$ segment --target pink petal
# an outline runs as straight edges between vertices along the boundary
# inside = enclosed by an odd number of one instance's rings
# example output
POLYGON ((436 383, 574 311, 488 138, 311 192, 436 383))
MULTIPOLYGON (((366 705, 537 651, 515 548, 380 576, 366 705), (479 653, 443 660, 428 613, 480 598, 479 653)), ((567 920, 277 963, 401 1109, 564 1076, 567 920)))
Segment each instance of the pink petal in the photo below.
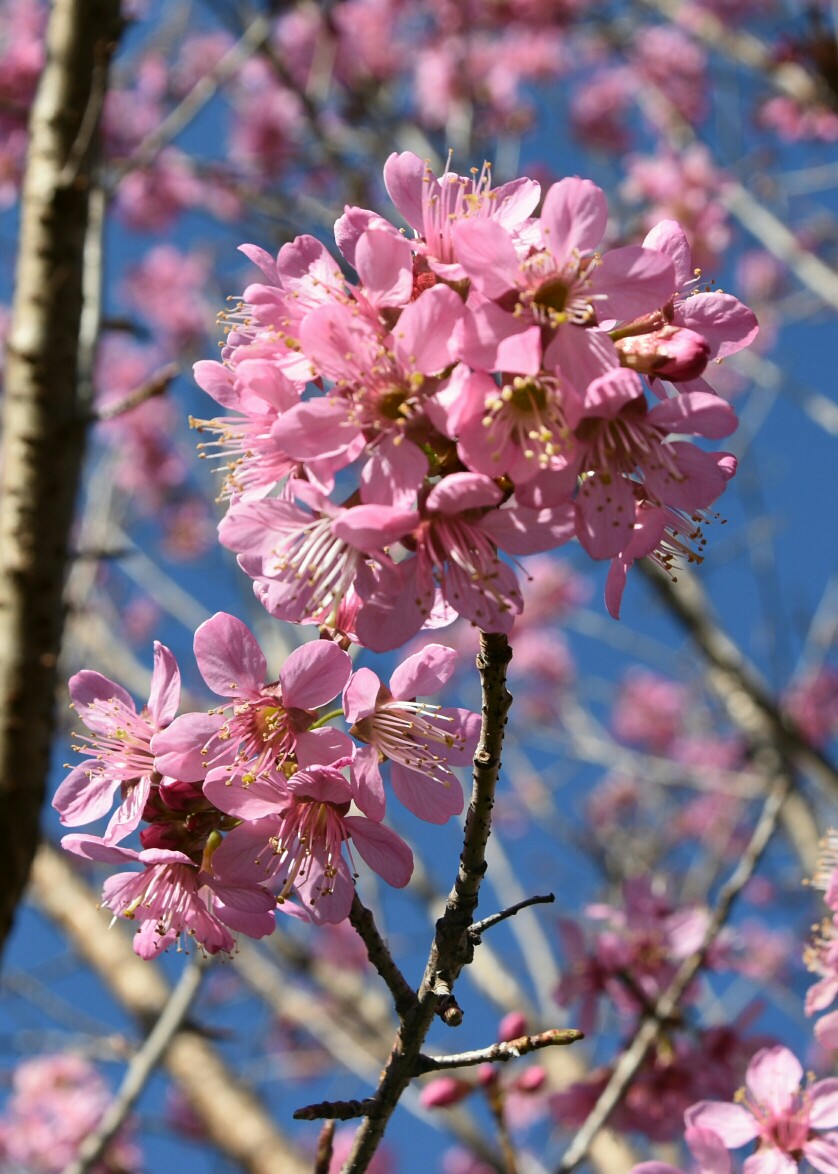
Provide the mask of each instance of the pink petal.
POLYGON ((590 556, 595 559, 612 558, 625 548, 633 532, 635 516, 635 501, 630 481, 620 475, 606 476, 596 474, 584 478, 576 502, 576 524, 579 541, 590 556))
POLYGON ((399 540, 415 529, 419 522, 419 515, 416 511, 381 505, 370 504, 356 506, 346 510, 334 521, 332 529, 335 536, 361 552, 370 553, 399 540))
POLYGON ((73 704, 88 728, 97 733, 108 733, 117 720, 114 715, 103 708, 101 704, 115 701, 122 704, 131 712, 136 712, 136 707, 133 699, 125 689, 97 672, 90 670, 83 670, 71 677, 69 684, 69 692, 73 704), (98 702, 94 709, 88 708, 98 702))
POLYGON ((397 443, 395 437, 386 437, 377 447, 361 471, 361 495, 363 503, 394 506, 400 509, 410 509, 415 503, 418 491, 428 471, 428 457, 414 442, 402 439, 397 443))
POLYGON ((694 279, 695 273, 692 265, 690 244, 680 224, 673 220, 663 220, 653 227, 643 241, 643 247, 666 254, 672 260, 675 280, 675 289, 682 288, 694 279))
POLYGON ((491 299, 501 298, 505 293, 516 288, 521 278, 521 264, 509 232, 500 224, 493 220, 481 219, 467 219, 457 223, 453 229, 452 235, 458 260, 482 294, 491 299))
POLYGON ((802 1066, 797 1058, 788 1048, 778 1046, 760 1050, 750 1062, 746 1074, 746 1084, 749 1091, 757 1101, 765 1105, 779 1115, 790 1109, 804 1075, 802 1066))
POLYGON ((399 233, 371 227, 361 235, 356 245, 353 264, 356 269, 371 303, 376 306, 401 307, 410 301, 413 285, 412 249, 410 243, 399 233))
POLYGON ((348 654, 330 640, 316 640, 294 649, 286 660, 279 673, 283 702, 286 708, 314 709, 330 701, 340 693, 349 678, 352 666, 348 654))
POLYGON ((381 683, 377 675, 369 668, 363 667, 353 674, 344 691, 343 698, 344 713, 348 722, 354 724, 366 717, 370 716, 375 710, 381 683))
POLYGON ((452 515, 471 509, 496 505, 502 500, 503 494, 497 485, 487 476, 477 473, 462 472, 450 474, 437 483, 429 495, 426 504, 428 510, 452 515))
POLYGON ((673 433, 697 434, 712 439, 721 439, 735 431, 738 424, 736 414, 729 404, 712 394, 699 392, 691 392, 677 395, 662 402, 654 407, 648 415, 648 421, 673 433))
POLYGON ((417 817, 431 823, 439 825, 446 823, 451 816, 461 814, 464 804, 462 788, 458 780, 453 780, 448 787, 430 780, 426 776, 394 762, 391 769, 391 779, 394 792, 401 803, 417 817))
POLYGON ((743 1174, 796 1174, 799 1170, 799 1163, 786 1154, 772 1146, 761 1149, 756 1153, 747 1158, 743 1166, 743 1174))
POLYGON ((554 549, 572 539, 576 531, 574 505, 570 501, 565 505, 549 509, 535 510, 521 506, 499 509, 486 516, 481 522, 481 529, 490 536, 501 549, 512 555, 525 555, 554 549))
POLYGON ((64 849, 92 861, 112 863, 129 861, 135 863, 138 859, 138 853, 134 850, 113 845, 104 844, 100 837, 84 834, 70 834, 62 837, 61 844, 64 849))
POLYGON ((230 780, 226 768, 220 768, 209 773, 203 787, 204 795, 218 810, 252 823, 257 820, 276 815, 288 804, 288 796, 284 787, 280 785, 278 780, 258 776, 246 785, 237 779, 230 780))
MULTIPOLYGON (((838 1011, 834 1011, 821 1017, 814 1026, 814 1035, 823 1048, 834 1051, 838 1050, 838 1011)), ((832 997, 827 1001, 832 1003, 832 997)))
POLYGON ((156 727, 161 728, 169 724, 175 716, 179 705, 181 680, 179 669, 174 656, 168 648, 156 640, 154 646, 154 662, 148 706, 150 715, 156 727))
POLYGON ((355 745, 347 734, 330 725, 313 730, 305 731, 297 735, 295 754, 299 766, 304 769, 319 766, 343 765, 351 759, 355 750, 355 745))
POLYGON ((458 358, 455 343, 458 325, 464 316, 464 306, 461 298, 448 286, 436 285, 427 290, 404 310, 392 332, 394 341, 393 349, 404 370, 431 375, 442 371, 458 358))
POLYGON ((838 1135, 833 1133, 822 1137, 813 1137, 806 1141, 803 1147, 803 1155, 814 1168, 824 1174, 838 1174, 838 1135))
POLYGON ((271 426, 271 437, 288 456, 295 460, 304 461, 326 457, 343 452, 350 446, 359 434, 358 425, 351 420, 351 409, 348 402, 337 398, 322 398, 299 403, 286 412, 271 426))
POLYGON ((385 163, 383 171, 385 187, 391 200, 406 222, 420 233, 424 232, 423 194, 426 186, 425 181, 426 165, 414 153, 408 152, 391 154, 385 163))
POLYGON ((160 774, 186 782, 195 782, 203 779, 206 773, 204 748, 225 722, 224 716, 196 712, 182 715, 174 720, 166 729, 154 735, 151 742, 151 749, 155 756, 154 767, 160 774))
POLYGON ((759 327, 756 317, 750 309, 731 295, 719 292, 695 293, 676 306, 673 320, 678 325, 683 325, 703 335, 711 345, 712 358, 722 358, 740 350, 751 342, 757 335, 759 327))
POLYGON ((202 360, 195 363, 193 367, 193 373, 196 383, 221 406, 238 410, 240 397, 238 392, 234 390, 234 374, 230 369, 217 361, 202 360))
POLYGON ((759 1126, 753 1115, 740 1105, 730 1103, 703 1101, 689 1108, 685 1114, 685 1123, 689 1126, 708 1130, 716 1134, 729 1149, 736 1149, 759 1136, 759 1126))
POLYGON ((276 264, 274 258, 261 247, 253 244, 242 244, 237 247, 250 261, 256 265, 267 275, 270 280, 275 282, 277 279, 277 273, 276 264))
POLYGON ((244 623, 228 613, 218 612, 197 629, 194 639, 194 653, 200 671, 208 687, 220 697, 253 698, 260 696, 266 677, 267 663, 258 642, 244 623))
POLYGON ((407 700, 422 696, 432 695, 443 687, 455 670, 458 653, 452 648, 436 644, 428 644, 421 650, 405 659, 394 671, 390 680, 390 689, 394 698, 398 700, 407 700))
POLYGON ((384 817, 386 806, 385 793, 379 765, 379 755, 377 749, 370 744, 357 750, 350 768, 350 773, 355 792, 355 801, 360 810, 371 820, 379 821, 384 817))
POLYGON ((578 388, 585 387, 604 373, 620 368, 620 357, 614 344, 606 332, 595 328, 582 328, 569 324, 560 327, 555 337, 545 350, 544 365, 547 370, 556 367, 578 388))
POLYGON ((408 883, 413 871, 413 854, 408 845, 394 832, 383 824, 364 817, 345 816, 344 823, 360 856, 386 882, 396 888, 402 888, 408 883))
POLYGON ((600 188, 589 180, 576 177, 568 177, 551 186, 545 198, 541 216, 541 227, 545 245, 552 255, 560 261, 566 260, 574 249, 585 252, 595 249, 606 229, 608 213, 606 197, 600 188))
POLYGON ((672 262, 666 255, 638 246, 628 246, 610 251, 604 255, 600 264, 593 272, 591 282, 594 292, 607 294, 605 314, 610 318, 630 320, 667 303, 676 287, 672 262))
POLYGON ((59 786, 52 801, 52 805, 59 813, 62 824, 74 826, 93 822, 110 812, 115 793, 121 782, 110 773, 101 774, 97 769, 89 773, 96 764, 91 760, 85 760, 74 768, 59 786))
POLYGON ((832 1078, 816 1082, 809 1091, 810 1103, 809 1123, 812 1128, 820 1130, 826 1130, 838 1127, 838 1078, 832 1078))

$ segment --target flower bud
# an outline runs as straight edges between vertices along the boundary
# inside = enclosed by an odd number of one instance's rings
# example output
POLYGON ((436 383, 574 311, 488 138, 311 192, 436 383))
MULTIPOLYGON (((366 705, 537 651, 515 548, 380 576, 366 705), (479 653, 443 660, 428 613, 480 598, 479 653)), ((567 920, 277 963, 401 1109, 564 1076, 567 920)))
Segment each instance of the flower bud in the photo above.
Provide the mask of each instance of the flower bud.
POLYGON ((473 1091, 473 1084, 453 1076, 444 1076, 435 1079, 426 1084, 420 1094, 420 1104, 425 1108, 436 1108, 451 1107, 467 1097, 473 1091))
POLYGON ((710 355, 710 345, 703 336, 687 328, 668 325, 652 332, 619 339, 615 343, 620 355, 622 365, 644 374, 654 375, 665 379, 688 380, 698 378, 706 368, 710 355))
POLYGON ((501 1042, 508 1042, 526 1035, 528 1030, 526 1018, 522 1012, 518 1011, 514 1011, 507 1014, 500 1022, 498 1028, 498 1040, 501 1042))

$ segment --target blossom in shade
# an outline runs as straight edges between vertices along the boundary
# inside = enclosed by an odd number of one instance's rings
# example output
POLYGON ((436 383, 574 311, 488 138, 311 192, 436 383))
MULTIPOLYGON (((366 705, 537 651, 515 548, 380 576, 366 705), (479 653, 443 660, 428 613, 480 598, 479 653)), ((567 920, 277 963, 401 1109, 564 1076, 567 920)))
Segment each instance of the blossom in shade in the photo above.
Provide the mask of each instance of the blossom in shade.
POLYGON ((737 1103, 705 1101, 692 1106, 685 1115, 688 1125, 714 1131, 728 1149, 736 1149, 751 1142, 757 1141, 757 1151, 747 1159, 744 1169, 747 1174, 790 1174, 798 1170, 800 1160, 804 1158, 816 1169, 828 1174, 838 1171, 838 1081, 834 1078, 803 1084, 804 1073, 801 1064, 789 1049, 778 1046, 759 1051, 751 1061, 746 1074, 746 1086, 737 1103))
POLYGON ((366 749, 356 753, 352 768, 355 775, 364 776, 369 790, 380 795, 382 813, 384 796, 378 758, 390 759, 392 787, 400 801, 416 815, 433 823, 443 823, 452 815, 461 813, 463 805, 462 786, 450 767, 472 761, 480 731, 480 716, 465 709, 446 709, 416 699, 419 694, 435 694, 453 674, 458 653, 450 648, 432 643, 402 662, 395 670, 387 688, 368 667, 354 672, 343 693, 344 710, 354 737, 368 744, 366 749))
POLYGON ((139 713, 131 696, 119 685, 91 670, 82 670, 71 679, 69 688, 73 704, 93 737, 78 735, 80 743, 77 750, 89 756, 74 768, 60 785, 52 801, 64 825, 76 826, 99 819, 110 811, 116 790, 121 789, 123 802, 113 818, 105 838, 110 842, 122 839, 137 826, 150 791, 155 768, 151 742, 155 734, 169 725, 175 716, 180 697, 180 673, 173 655, 164 645, 155 641, 153 670, 148 704, 139 713))

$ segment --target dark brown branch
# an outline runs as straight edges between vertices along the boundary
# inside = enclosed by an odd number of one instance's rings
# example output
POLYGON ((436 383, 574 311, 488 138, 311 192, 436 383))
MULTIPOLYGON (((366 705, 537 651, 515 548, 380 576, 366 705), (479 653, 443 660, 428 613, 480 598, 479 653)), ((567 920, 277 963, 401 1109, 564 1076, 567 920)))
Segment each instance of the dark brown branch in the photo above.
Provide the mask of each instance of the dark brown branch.
POLYGON ((356 894, 353 899, 349 917, 350 922, 365 944, 369 961, 386 983, 393 997, 396 1011, 401 1018, 416 1005, 416 994, 410 986, 393 960, 387 945, 379 933, 371 911, 366 908, 356 894))
POLYGON ((467 814, 458 874, 440 918, 415 1006, 403 1018, 389 1060, 345 1166, 345 1174, 359 1174, 366 1170, 379 1144, 389 1120, 413 1075, 419 1051, 438 1011, 442 992, 447 992, 448 1006, 459 1010, 450 993, 461 970, 473 958, 474 946, 469 935, 486 866, 485 852, 491 829, 491 816, 501 763, 501 752, 509 707, 512 699, 506 687, 506 670, 512 653, 505 635, 481 633, 478 663, 482 689, 482 731, 474 761, 472 795, 467 814))
POLYGON ((584 1034, 576 1029, 552 1029, 532 1036, 525 1036, 504 1042, 500 1042, 483 1049, 437 1057, 420 1054, 416 1061, 416 1075, 438 1070, 445 1070, 496 1062, 506 1062, 546 1047, 572 1044, 584 1038, 584 1034))
POLYGON ((35 853, 54 718, 53 706, 63 623, 62 592, 69 536, 80 477, 89 404, 80 395, 79 337, 81 324, 92 171, 108 61, 120 31, 118 0, 54 0, 47 30, 47 59, 30 116, 30 146, 22 195, 21 232, 10 333, 7 346, 0 463, 0 755, 0 947, 5 941, 35 853))
POLYGON ((349 1120, 364 1117, 369 1117, 377 1112, 377 1105, 374 1098, 368 1098, 363 1100, 337 1101, 325 1101, 302 1107, 294 1112, 294 1118, 300 1120, 349 1120))
POLYGON ((521 911, 534 905, 552 903, 556 900, 554 893, 529 897, 499 912, 472 924, 469 931, 470 936, 476 944, 484 932, 521 911))

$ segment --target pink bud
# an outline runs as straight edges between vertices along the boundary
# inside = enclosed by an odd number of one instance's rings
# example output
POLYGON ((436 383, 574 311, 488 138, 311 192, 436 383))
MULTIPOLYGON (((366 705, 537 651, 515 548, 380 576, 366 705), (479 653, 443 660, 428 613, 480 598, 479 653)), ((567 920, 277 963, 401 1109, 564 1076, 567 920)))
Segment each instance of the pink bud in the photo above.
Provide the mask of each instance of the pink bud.
POLYGON ((702 335, 686 328, 668 325, 658 330, 626 338, 618 339, 615 344, 620 354, 622 365, 642 373, 655 375, 667 379, 688 380, 698 378, 706 368, 710 355, 710 345, 702 335))
POLYGON ((498 1039, 502 1042, 507 1042, 521 1037, 527 1034, 527 1020, 523 1013, 519 1011, 514 1011, 507 1014, 500 1022, 498 1029, 498 1039))
POLYGON ((546 1079, 546 1072, 544 1068, 539 1065, 535 1065, 525 1070, 515 1081, 515 1087, 518 1092, 531 1094, 540 1091, 544 1084, 546 1079))
POLYGON ((444 1076, 435 1079, 426 1084, 420 1094, 420 1104, 425 1108, 436 1108, 449 1107, 457 1104, 471 1093, 473 1086, 468 1082, 452 1076, 444 1076))
POLYGON ((488 1063, 484 1063, 479 1066, 477 1073, 479 1085, 484 1088, 488 1088, 495 1084, 498 1078, 497 1072, 494 1066, 488 1063))

